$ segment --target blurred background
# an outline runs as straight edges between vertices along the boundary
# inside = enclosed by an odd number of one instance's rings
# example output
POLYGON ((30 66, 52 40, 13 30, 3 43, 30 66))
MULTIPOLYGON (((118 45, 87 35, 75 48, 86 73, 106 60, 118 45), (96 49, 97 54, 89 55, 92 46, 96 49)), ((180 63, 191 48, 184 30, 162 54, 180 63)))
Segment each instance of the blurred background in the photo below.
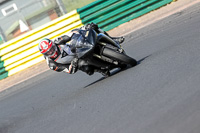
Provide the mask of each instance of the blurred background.
POLYGON ((96 0, 0 0, 0 44, 1 44, 14 38, 20 35, 36 28, 59 17, 73 10, 84 6, 96 0))

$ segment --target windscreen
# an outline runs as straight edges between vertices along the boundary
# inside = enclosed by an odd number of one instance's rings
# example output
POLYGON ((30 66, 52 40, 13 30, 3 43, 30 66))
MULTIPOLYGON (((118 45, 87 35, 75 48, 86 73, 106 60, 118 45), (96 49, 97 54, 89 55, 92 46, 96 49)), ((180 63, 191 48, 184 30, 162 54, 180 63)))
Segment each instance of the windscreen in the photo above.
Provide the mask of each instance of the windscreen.
POLYGON ((88 42, 87 37, 84 36, 86 36, 86 32, 88 31, 83 30, 79 30, 79 33, 78 34, 76 33, 73 35, 70 43, 72 46, 76 48, 76 53, 85 52, 89 50, 94 46, 92 45, 88 42))

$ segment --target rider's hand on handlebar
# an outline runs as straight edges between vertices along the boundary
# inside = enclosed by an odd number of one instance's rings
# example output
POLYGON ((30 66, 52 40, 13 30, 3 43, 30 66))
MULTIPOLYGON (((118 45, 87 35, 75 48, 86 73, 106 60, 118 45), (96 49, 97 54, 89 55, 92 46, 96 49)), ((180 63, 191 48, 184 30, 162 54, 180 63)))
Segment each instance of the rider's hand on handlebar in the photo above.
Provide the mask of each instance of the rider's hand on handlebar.
POLYGON ((77 67, 78 65, 78 58, 74 58, 71 62, 71 64, 73 67, 77 67))

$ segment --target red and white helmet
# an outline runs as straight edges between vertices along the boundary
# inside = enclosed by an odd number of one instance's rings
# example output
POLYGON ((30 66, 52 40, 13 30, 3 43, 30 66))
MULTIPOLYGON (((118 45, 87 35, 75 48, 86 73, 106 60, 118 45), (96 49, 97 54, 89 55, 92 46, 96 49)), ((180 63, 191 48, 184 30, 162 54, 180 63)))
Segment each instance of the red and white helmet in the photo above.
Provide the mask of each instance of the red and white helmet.
POLYGON ((41 40, 38 46, 41 53, 46 56, 52 58, 56 58, 58 55, 58 50, 56 46, 53 41, 47 38, 45 38, 41 40))

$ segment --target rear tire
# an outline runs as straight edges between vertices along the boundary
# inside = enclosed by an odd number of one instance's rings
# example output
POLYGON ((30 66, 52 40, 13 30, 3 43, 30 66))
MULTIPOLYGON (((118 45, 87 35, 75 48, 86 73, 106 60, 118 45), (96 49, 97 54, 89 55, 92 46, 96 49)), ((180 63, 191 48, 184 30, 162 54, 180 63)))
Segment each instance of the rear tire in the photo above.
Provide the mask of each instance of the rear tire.
POLYGON ((137 65, 137 61, 134 59, 123 53, 120 53, 109 48, 104 48, 103 55, 104 55, 114 60, 121 62, 121 63, 130 64, 132 67, 137 65))

